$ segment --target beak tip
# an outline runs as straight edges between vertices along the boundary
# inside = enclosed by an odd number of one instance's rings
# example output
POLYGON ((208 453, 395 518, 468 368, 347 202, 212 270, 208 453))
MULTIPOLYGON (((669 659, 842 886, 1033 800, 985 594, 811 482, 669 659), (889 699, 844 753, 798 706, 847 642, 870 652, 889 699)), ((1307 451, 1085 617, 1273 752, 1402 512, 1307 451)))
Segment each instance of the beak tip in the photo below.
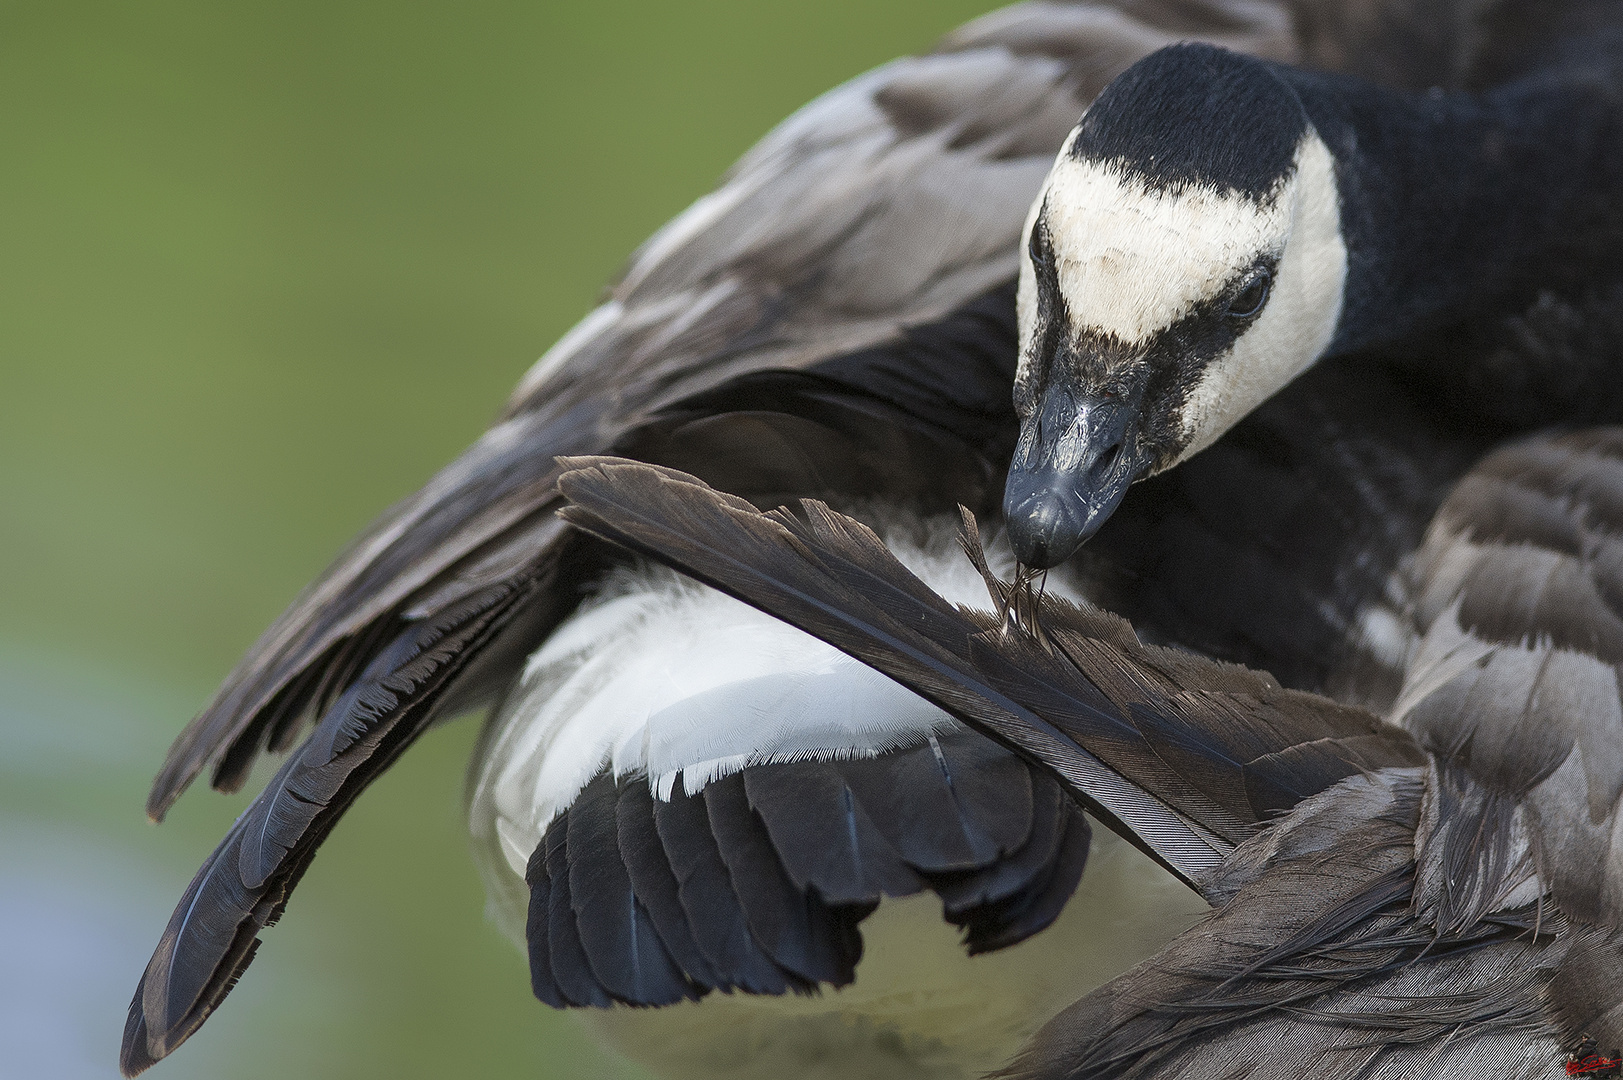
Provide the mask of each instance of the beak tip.
POLYGON ((1047 570, 1068 560, 1096 530, 1096 525, 1086 506, 1060 489, 1051 488, 1026 492, 1016 491, 1012 485, 1005 503, 1005 517, 1010 542, 1018 562, 1033 569, 1047 570))

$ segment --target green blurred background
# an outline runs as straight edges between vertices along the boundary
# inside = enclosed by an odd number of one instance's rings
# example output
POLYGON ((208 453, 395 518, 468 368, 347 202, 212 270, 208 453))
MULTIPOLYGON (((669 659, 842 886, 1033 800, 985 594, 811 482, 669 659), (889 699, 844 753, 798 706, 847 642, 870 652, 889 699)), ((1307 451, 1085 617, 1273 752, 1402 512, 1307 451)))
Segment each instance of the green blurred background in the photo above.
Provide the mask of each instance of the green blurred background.
MULTIPOLYGON (((141 801, 166 745, 260 630, 356 529, 474 439, 527 365, 581 314, 636 244, 700 193, 768 127, 817 93, 892 56, 922 49, 981 5, 937 0, 589 4, 309 2, 6 3, 0 5, 0 1047, 0 1076, 111 1078, 127 999, 175 899, 246 799, 193 790, 160 829, 144 823, 141 801)), ((462 768, 477 725, 467 720, 427 736, 343 821, 226 1007, 154 1077, 612 1077, 632 1075, 529 996, 523 959, 486 924, 461 820, 462 768)))

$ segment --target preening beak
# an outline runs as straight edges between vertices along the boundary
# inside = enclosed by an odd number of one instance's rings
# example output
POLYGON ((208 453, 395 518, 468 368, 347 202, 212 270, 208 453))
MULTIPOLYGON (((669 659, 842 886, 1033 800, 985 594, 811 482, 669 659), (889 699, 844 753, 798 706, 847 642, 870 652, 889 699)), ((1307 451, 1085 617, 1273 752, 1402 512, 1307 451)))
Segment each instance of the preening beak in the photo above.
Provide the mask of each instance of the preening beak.
POLYGON ((1074 392, 1055 381, 1045 389, 1039 408, 1025 421, 1006 483, 1004 512, 1011 545, 1020 563, 1035 569, 1047 569, 1066 561, 1114 512, 1130 485, 1144 472, 1144 463, 1136 443, 1137 400, 1092 396, 1074 392))

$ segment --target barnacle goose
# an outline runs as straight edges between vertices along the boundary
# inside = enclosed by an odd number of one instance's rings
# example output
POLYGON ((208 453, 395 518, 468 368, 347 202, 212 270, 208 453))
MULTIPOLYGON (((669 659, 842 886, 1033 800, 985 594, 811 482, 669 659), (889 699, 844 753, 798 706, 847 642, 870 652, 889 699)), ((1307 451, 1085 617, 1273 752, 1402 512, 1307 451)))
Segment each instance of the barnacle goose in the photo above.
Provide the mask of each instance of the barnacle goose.
MULTIPOLYGON (((962 1075, 994 1067, 1066 1001, 1121 971, 1187 925, 1201 901, 1134 847, 1090 826, 1080 803, 1045 770, 894 690, 856 664, 654 569, 631 566, 560 520, 559 455, 610 452, 687 470, 764 506, 803 494, 832 498, 881 526, 938 588, 965 588, 936 515, 958 503, 993 509, 1016 441, 1017 279, 1020 226, 1078 112, 1116 75, 1158 48, 1197 36, 1254 55, 1331 67, 1410 88, 1488 77, 1495 47, 1521 33, 1482 14, 1473 33, 1424 29, 1447 7, 1218 3, 1022 4, 968 25, 929 56, 884 67, 812 103, 750 152, 721 187, 648 241, 609 300, 536 364, 492 430, 417 494, 388 512, 270 628, 172 748, 147 807, 156 818, 204 768, 217 788, 239 787, 260 751, 294 751, 184 894, 132 1001, 121 1065, 132 1075, 174 1050, 225 997, 326 834, 358 794, 431 722, 496 702, 471 778, 471 813, 497 920, 526 939, 537 996, 560 1005, 678 1004, 592 1014, 619 1046, 669 1075, 962 1075), (944 913, 982 955, 965 959, 944 913)), ((1077 561, 1068 588, 1124 612, 1154 639, 1270 668, 1289 686, 1389 702, 1409 647, 1399 563, 1412 552, 1445 490, 1488 441, 1526 418, 1457 423, 1388 369, 1327 362, 1312 369, 1189 463, 1141 485, 1077 561)), ((1556 297, 1553 323, 1524 334, 1551 353, 1585 352, 1560 332, 1571 307, 1556 297)))
MULTIPOLYGON (((1016 551, 1025 564, 1042 569, 1064 562, 1110 516, 1130 484, 1194 456, 1317 360, 1326 356, 1402 351, 1446 375, 1436 383, 1445 395, 1492 327, 1548 298, 1616 306, 1623 227, 1623 42, 1617 9, 1580 4, 1549 33, 1550 8, 1500 5, 1500 18, 1525 23, 1529 37, 1462 88, 1413 95, 1341 75, 1303 70, 1199 43, 1164 49, 1131 68, 1104 91, 1067 139, 1026 223, 1019 297, 1022 349, 1015 396, 1023 422, 1003 505, 1016 551)), ((1569 404, 1586 373, 1610 402, 1619 383, 1608 366, 1600 371, 1554 371, 1553 389, 1527 379, 1513 407, 1535 415, 1553 402, 1569 404)))

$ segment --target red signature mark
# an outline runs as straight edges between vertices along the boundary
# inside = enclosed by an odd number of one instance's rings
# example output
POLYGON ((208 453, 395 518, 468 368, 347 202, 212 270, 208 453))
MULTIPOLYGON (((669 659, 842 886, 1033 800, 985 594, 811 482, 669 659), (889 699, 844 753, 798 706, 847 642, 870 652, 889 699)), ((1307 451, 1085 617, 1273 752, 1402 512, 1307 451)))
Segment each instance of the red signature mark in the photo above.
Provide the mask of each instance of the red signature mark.
POLYGON ((1623 1058, 1609 1058, 1596 1054, 1574 1061, 1568 1061, 1565 1066, 1567 1075, 1572 1076, 1598 1073, 1604 1070, 1615 1070, 1623 1066, 1623 1058))

